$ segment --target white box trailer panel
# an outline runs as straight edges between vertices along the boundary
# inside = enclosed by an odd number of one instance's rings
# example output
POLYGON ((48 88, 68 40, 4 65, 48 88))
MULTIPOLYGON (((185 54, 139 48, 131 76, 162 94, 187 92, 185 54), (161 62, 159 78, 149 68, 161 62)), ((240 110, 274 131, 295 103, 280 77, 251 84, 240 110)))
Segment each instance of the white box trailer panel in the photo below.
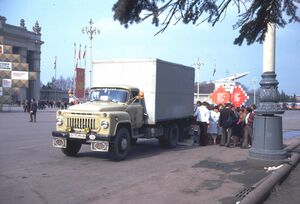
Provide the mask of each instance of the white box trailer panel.
POLYGON ((114 86, 123 85, 127 85, 139 88, 143 93, 144 91, 145 111, 148 115, 147 124, 155 124, 156 122, 182 118, 191 116, 193 113, 194 91, 194 68, 193 68, 182 65, 151 58, 149 59, 132 59, 104 60, 93 62, 93 87, 101 87, 101 85, 110 85, 114 86))

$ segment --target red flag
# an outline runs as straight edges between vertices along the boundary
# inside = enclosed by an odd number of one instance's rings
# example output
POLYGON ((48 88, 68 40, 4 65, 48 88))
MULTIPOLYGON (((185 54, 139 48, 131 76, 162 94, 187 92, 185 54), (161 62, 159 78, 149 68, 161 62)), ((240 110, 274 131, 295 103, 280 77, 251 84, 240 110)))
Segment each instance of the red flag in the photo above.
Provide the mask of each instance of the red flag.
POLYGON ((86 56, 86 45, 85 48, 83 55, 84 60, 86 56))
POLYGON ((74 43, 74 59, 76 59, 76 43, 74 43))
POLYGON ((216 71, 216 66, 215 64, 213 72, 213 77, 215 75, 216 71))
POLYGON ((84 98, 85 82, 85 69, 81 68, 76 68, 76 82, 75 95, 79 98, 84 98))
POLYGON ((81 43, 80 45, 78 57, 79 61, 81 58, 81 43))

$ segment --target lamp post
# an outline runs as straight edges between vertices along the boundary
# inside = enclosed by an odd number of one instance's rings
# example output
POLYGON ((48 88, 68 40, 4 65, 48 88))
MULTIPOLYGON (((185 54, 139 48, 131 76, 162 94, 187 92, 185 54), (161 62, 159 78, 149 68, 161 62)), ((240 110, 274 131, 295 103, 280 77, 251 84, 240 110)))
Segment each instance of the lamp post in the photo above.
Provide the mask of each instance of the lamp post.
POLYGON ((274 114, 282 114, 284 113, 279 104, 279 94, 277 85, 280 83, 276 80, 275 67, 275 42, 276 28, 274 23, 269 23, 263 46, 263 70, 262 79, 260 82, 260 102, 256 111, 253 127, 253 141, 251 149, 249 150, 247 162, 255 166, 277 165, 284 162, 287 157, 286 151, 283 148, 282 125, 282 117, 274 114))
POLYGON ((92 63, 92 44, 93 36, 97 34, 100 34, 100 30, 92 25, 94 24, 91 18, 89 22, 90 25, 86 27, 82 28, 82 32, 83 34, 87 34, 88 35, 90 42, 89 40, 90 57, 90 61, 89 78, 89 90, 91 89, 92 85, 92 74, 93 70, 92 63))
POLYGON ((256 87, 256 78, 253 78, 253 88, 254 100, 253 104, 257 105, 256 104, 256 89, 255 91, 256 87))
POLYGON ((197 100, 199 100, 199 98, 200 92, 199 94, 200 90, 199 91, 200 87, 200 67, 205 64, 199 60, 201 59, 198 58, 197 62, 193 64, 194 67, 195 65, 198 70, 198 76, 197 91, 197 100))

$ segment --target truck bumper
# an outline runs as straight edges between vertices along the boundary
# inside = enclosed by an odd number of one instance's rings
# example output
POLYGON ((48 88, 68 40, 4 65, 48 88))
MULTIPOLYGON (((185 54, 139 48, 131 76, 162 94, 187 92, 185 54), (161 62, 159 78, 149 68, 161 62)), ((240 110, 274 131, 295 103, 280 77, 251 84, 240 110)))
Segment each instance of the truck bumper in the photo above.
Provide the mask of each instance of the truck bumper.
POLYGON ((67 146, 67 141, 70 140, 75 140, 79 141, 84 144, 90 144, 91 146, 91 150, 93 151, 108 152, 109 148, 109 144, 113 141, 112 136, 108 135, 103 135, 91 133, 76 133, 68 132, 56 131, 52 131, 53 141, 53 146, 55 147, 62 148, 66 148, 67 146))

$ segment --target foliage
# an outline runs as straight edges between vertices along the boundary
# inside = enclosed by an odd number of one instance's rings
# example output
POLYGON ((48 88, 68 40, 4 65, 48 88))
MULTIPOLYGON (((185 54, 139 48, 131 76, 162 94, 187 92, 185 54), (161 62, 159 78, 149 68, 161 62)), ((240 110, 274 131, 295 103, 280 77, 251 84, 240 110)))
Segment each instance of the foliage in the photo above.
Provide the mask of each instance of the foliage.
POLYGON ((279 101, 282 102, 297 102, 296 95, 295 94, 292 96, 288 95, 283 91, 282 90, 279 96, 280 97, 279 101))
POLYGON ((66 91, 70 90, 68 89, 73 87, 73 78, 69 77, 65 78, 62 76, 59 77, 59 78, 55 80, 55 79, 53 76, 51 82, 47 82, 47 84, 46 85, 42 85, 42 88, 49 89, 55 89, 65 91, 66 91))
POLYGON ((208 22, 213 26, 225 17, 229 6, 233 6, 237 8, 238 18, 237 23, 233 26, 234 30, 239 28, 239 36, 234 40, 234 44, 241 45, 245 39, 248 45, 257 42, 262 43, 266 32, 268 23, 274 23, 283 28, 286 24, 294 22, 300 22, 300 19, 297 15, 297 4, 299 4, 300 0, 118 0, 114 5, 112 9, 114 12, 114 19, 118 21, 127 28, 130 24, 139 23, 152 16, 152 24, 159 27, 159 19, 162 18, 164 19, 161 24, 162 28, 157 34, 162 32, 175 20, 175 25, 180 21, 186 24, 192 23, 198 25, 204 22, 208 22), (161 16, 164 12, 167 15, 161 16))

